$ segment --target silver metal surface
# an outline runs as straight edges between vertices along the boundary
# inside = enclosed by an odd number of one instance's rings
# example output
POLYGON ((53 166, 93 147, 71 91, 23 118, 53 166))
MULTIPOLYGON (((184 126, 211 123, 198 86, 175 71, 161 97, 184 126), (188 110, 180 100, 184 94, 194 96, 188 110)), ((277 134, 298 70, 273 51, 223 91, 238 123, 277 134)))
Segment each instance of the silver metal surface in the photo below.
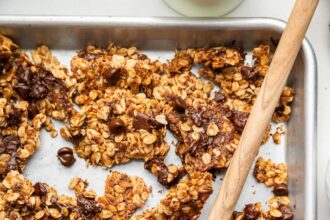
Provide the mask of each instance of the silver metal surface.
MULTIPOLYGON (((37 16, 33 17, 15 16, 0 16, 0 33, 10 37, 21 46, 22 50, 31 50, 42 43, 48 45, 61 62, 69 66, 70 58, 76 50, 84 48, 87 43, 94 43, 100 46, 105 46, 110 41, 123 46, 136 46, 154 58, 159 58, 164 61, 172 56, 175 48, 201 47, 231 44, 235 39, 235 44, 244 48, 248 51, 262 43, 267 43, 271 44, 270 39, 279 39, 284 27, 285 23, 279 20, 262 18, 242 18, 214 20, 192 20, 172 18, 137 18, 91 17, 59 17, 37 16)), ((287 84, 294 86, 296 94, 293 106, 293 112, 287 127, 288 135, 279 147, 270 142, 260 148, 260 155, 270 158, 277 162, 283 161, 287 163, 289 171, 289 180, 290 198, 294 207, 295 219, 316 220, 316 165, 315 161, 316 149, 316 82, 317 72, 315 56, 311 47, 306 39, 303 44, 287 84)), ((68 177, 80 174, 95 175, 99 172, 105 172, 95 168, 91 171, 81 171, 81 167, 75 166, 70 170, 65 170, 50 163, 53 159, 43 160, 50 154, 56 150, 54 140, 43 137, 48 141, 42 140, 41 147, 28 164, 25 174, 33 180, 43 180, 58 187, 60 192, 67 192, 63 189, 68 183, 68 177), (48 169, 48 176, 44 177, 36 170, 48 169), (59 178, 66 179, 63 185, 59 178)), ((259 184, 250 176, 243 191, 237 208, 241 209, 245 203, 259 201, 264 202, 271 196, 271 192, 263 184, 259 184)), ((136 172, 132 167, 135 161, 116 169, 147 178, 147 183, 153 183, 153 197, 149 199, 147 207, 155 206, 157 201, 166 194, 157 195, 157 189, 161 188, 155 181, 153 177, 143 170, 141 164, 139 164, 141 171, 136 172)), ((215 198, 221 182, 218 177, 214 185, 214 192, 203 210, 201 219, 205 219, 215 198)), ((103 192, 101 185, 92 183, 98 192, 103 192)), ((98 181, 103 181, 102 179, 94 178, 98 181)), ((55 141, 61 141, 59 137, 55 141)), ((83 164, 83 160, 77 162, 83 164)))

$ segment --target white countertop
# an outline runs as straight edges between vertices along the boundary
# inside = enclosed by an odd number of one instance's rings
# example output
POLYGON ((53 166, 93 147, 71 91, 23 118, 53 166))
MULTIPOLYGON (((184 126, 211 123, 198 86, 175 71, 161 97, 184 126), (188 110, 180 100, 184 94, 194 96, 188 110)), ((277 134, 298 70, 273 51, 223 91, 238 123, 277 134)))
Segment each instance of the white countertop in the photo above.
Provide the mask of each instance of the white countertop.
MULTIPOLYGON (((317 148, 318 174, 318 220, 326 220, 330 219, 330 202, 326 199, 325 182, 325 176, 327 164, 330 157, 330 144, 328 138, 330 139, 330 76, 330 70, 329 66, 330 58, 330 34, 329 30, 330 14, 330 0, 319 0, 320 2, 307 34, 308 38, 312 44, 316 53, 318 65, 318 144, 317 148)), ((126 16, 180 16, 165 5, 162 0, 64 0, 0 0, 0 15, 81 15, 126 16)), ((291 9, 295 0, 244 0, 244 2, 234 11, 227 15, 229 17, 272 17, 287 20, 291 9)))

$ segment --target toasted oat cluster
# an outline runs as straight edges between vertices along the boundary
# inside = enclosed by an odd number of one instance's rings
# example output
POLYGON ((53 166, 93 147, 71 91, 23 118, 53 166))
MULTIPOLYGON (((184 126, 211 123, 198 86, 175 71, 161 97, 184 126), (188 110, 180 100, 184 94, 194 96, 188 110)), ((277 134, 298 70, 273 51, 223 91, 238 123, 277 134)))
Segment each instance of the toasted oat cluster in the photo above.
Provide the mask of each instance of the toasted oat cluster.
MULTIPOLYGON (((244 52, 239 49, 223 47, 180 50, 175 52, 174 58, 165 63, 149 58, 135 47, 123 48, 111 44, 106 48, 90 46, 78 52, 71 60, 71 72, 57 60, 46 46, 40 46, 29 55, 23 52, 9 39, 0 34, 0 215, 0 219, 108 219, 119 220, 138 219, 164 220, 197 219, 206 200, 212 192, 212 176, 209 172, 227 167, 236 148, 254 102, 268 69, 272 56, 269 45, 261 45, 253 50, 253 65, 247 65, 244 52), (90 165, 108 168, 137 159, 145 161, 145 168, 157 177, 158 182, 170 190, 158 206, 148 210, 139 215, 133 216, 134 212, 145 204, 150 192, 143 179, 112 171, 106 180, 104 195, 99 196, 91 189, 87 190, 88 182, 77 177, 70 182, 69 188, 75 192, 75 197, 59 195, 55 189, 44 183, 33 184, 21 175, 29 159, 39 146, 41 129, 45 128, 54 137, 58 134, 52 123, 52 119, 67 123, 60 131, 62 137, 73 144, 75 152, 90 165), (182 161, 182 166, 164 163, 170 147, 164 139, 169 130, 176 137, 176 152, 182 161), (194 65, 200 65, 199 77, 191 71, 194 65), (219 91, 215 91, 215 86, 219 86, 219 91), (73 108, 76 103, 80 108, 73 108)), ((274 187, 275 197, 268 212, 263 212, 259 204, 247 206, 243 212, 234 214, 234 219, 292 219, 292 213, 285 199, 288 194, 286 166, 259 158, 254 173, 258 181, 274 187)), ((291 87, 285 87, 273 117, 273 122, 285 122, 290 117, 294 91, 291 87)), ((75 160, 71 149, 65 146, 57 155, 62 162, 70 157, 71 161, 75 160)), ((270 125, 265 132, 264 143, 270 137, 270 125)), ((275 143, 280 141, 276 132, 273 137, 275 143)))
POLYGON ((62 195, 58 195, 55 189, 43 183, 37 183, 33 185, 30 181, 26 179, 16 171, 10 171, 4 180, 0 184, 0 218, 3 219, 78 219, 92 219, 101 211, 102 207, 96 202, 94 198, 83 196, 85 195, 80 195, 76 198, 62 195))
POLYGON ((188 172, 201 171, 205 171, 218 168, 222 168, 228 166, 229 161, 237 146, 239 141, 239 134, 236 132, 235 127, 225 115, 223 108, 218 104, 210 105, 199 104, 195 106, 187 107, 185 115, 175 110, 168 115, 169 126, 179 141, 176 150, 177 154, 181 157, 188 172))
POLYGON ((128 48, 119 48, 112 44, 110 44, 106 49, 89 46, 84 50, 78 52, 78 53, 71 61, 71 69, 74 77, 77 81, 76 89, 73 98, 76 103, 83 106, 86 102, 93 101, 97 98, 102 96, 105 91, 110 88, 118 88, 130 90, 133 94, 137 93, 147 86, 151 84, 153 75, 162 71, 163 65, 158 61, 151 61, 147 56, 143 54, 134 47, 128 48), (90 98, 90 92, 96 93, 96 98, 93 94, 90 98))
POLYGON ((140 159, 147 161, 155 157, 162 156, 168 152, 169 147, 164 140, 166 132, 166 123, 164 103, 158 101, 153 99, 148 99, 143 93, 133 94, 128 90, 106 90, 103 98, 99 99, 84 105, 80 110, 70 118, 69 125, 61 130, 62 137, 73 142, 78 156, 86 159, 90 164, 110 167, 116 164, 120 164, 125 163, 132 159, 140 159))
POLYGON ((181 180, 175 187, 171 188, 165 198, 161 200, 160 204, 155 208, 148 210, 144 211, 142 214, 133 216, 131 220, 166 220, 189 219, 193 220, 198 219, 201 212, 203 205, 208 198, 212 191, 212 174, 205 172, 196 172, 190 174, 188 178, 181 180))
POLYGON ((129 219, 136 210, 144 205, 150 193, 145 183, 141 178, 124 174, 118 172, 114 172, 107 177, 104 195, 99 198, 93 190, 86 190, 87 182, 75 177, 70 183, 69 188, 75 191, 77 197, 72 197, 58 194, 55 189, 44 183, 39 182, 33 185, 30 181, 26 179, 16 171, 10 171, 0 184, 0 219, 79 219, 109 219, 118 220, 129 219))
POLYGON ((112 172, 107 178, 105 185, 105 191, 104 196, 98 198, 97 201, 102 205, 103 209, 100 215, 101 218, 105 219, 120 220, 125 219, 129 219, 136 210, 144 205, 151 192, 146 185, 142 178, 134 176, 128 176, 124 174, 117 172, 112 172))
POLYGON ((283 183, 287 184, 287 179, 288 173, 287 166, 283 163, 276 164, 272 162, 271 158, 267 160, 262 157, 259 157, 256 162, 254 170, 254 175, 258 182, 264 183, 265 185, 269 186, 273 186, 277 184, 283 184, 283 183))
POLYGON ((289 199, 286 197, 272 197, 269 201, 269 210, 267 211, 263 211, 262 208, 261 203, 249 204, 247 204, 242 212, 238 212, 236 211, 233 213, 232 220, 243 220, 247 219, 260 220, 292 220, 293 218, 293 214, 292 210, 289 205, 289 199))
MULTIPOLYGON (((245 56, 240 50, 231 48, 219 47, 221 48, 203 49, 189 49, 188 52, 192 57, 195 63, 204 65, 198 72, 203 76, 211 80, 220 86, 224 99, 227 98, 227 103, 231 108, 239 112, 243 112, 248 113, 255 100, 264 78, 268 70, 272 55, 268 45, 261 45, 253 50, 253 55, 254 63, 252 67, 245 64, 244 61, 245 56)), ((285 87, 277 107, 272 119, 276 122, 288 121, 291 110, 289 104, 293 101, 294 93, 293 88, 289 87, 285 87)))
POLYGON ((149 97, 167 102, 171 102, 173 97, 179 97, 184 100, 187 104, 191 105, 195 102, 202 102, 207 100, 211 97, 211 93, 214 86, 211 82, 204 81, 198 77, 190 71, 192 66, 192 58, 188 55, 186 51, 177 51, 174 58, 170 60, 168 64, 164 64, 163 70, 164 74, 154 74, 152 78, 151 84, 146 87, 144 87, 144 91, 147 95, 149 97))
MULTIPOLYGON (((67 121, 74 110, 70 96, 71 87, 75 80, 70 80, 66 69, 55 70, 58 67, 54 67, 53 71, 49 71, 52 65, 56 66, 56 64, 47 64, 48 61, 40 63, 32 63, 25 54, 20 54, 20 56, 13 61, 13 67, 11 71, 13 75, 13 87, 16 94, 21 99, 28 101, 31 105, 35 105, 35 109, 57 120, 63 121, 67 121)), ((44 47, 36 49, 32 56, 36 62, 41 62, 42 59, 48 59, 39 56, 39 53, 51 53, 44 47)))
POLYGON ((29 119, 30 113, 28 107, 29 107, 29 103, 25 101, 20 101, 16 103, 12 101, 8 101, 4 98, 0 98, 0 181, 4 178, 9 171, 14 170, 22 172, 28 160, 39 146, 40 138, 40 130, 43 125, 50 130, 52 129, 52 125, 45 115, 41 113, 36 115, 30 121, 29 119))

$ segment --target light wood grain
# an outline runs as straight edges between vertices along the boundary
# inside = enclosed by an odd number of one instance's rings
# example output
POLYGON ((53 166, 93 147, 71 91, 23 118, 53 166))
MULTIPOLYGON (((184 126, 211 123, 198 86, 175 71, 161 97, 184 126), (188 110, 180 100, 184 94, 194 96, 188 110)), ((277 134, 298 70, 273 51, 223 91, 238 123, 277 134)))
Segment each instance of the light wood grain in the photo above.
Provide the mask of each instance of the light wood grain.
POLYGON ((276 107, 282 91, 284 87, 300 48, 309 24, 319 0, 297 0, 290 16, 286 27, 283 33, 266 76, 264 80, 244 130, 241 137, 239 145, 233 157, 221 186, 218 196, 209 216, 208 220, 230 220, 238 199, 240 195, 250 169, 257 154, 265 131, 270 121, 272 115, 276 107))

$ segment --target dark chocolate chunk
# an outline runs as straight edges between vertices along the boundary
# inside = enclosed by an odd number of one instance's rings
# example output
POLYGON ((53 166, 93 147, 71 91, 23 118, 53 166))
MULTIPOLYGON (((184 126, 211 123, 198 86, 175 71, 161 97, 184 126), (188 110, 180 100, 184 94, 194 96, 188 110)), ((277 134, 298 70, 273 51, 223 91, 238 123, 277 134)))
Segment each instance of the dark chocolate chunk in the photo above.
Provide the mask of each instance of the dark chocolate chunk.
POLYGON ((14 61, 17 66, 17 79, 18 83, 13 87, 19 96, 28 101, 32 103, 37 100, 47 98, 51 103, 55 103, 62 106, 67 112, 71 112, 73 107, 69 97, 68 96, 67 89, 64 83, 60 80, 54 77, 52 73, 44 68, 45 67, 35 65, 35 66, 30 65, 24 66, 23 65, 21 60, 18 59, 14 61), (34 73, 31 69, 35 69, 34 73))
POLYGON ((279 196, 288 196, 289 192, 288 193, 288 188, 287 184, 283 184, 285 183, 281 184, 276 184, 274 187, 273 191, 274 195, 279 196))
POLYGON ((37 183, 33 185, 34 190, 33 195, 35 195, 41 197, 46 196, 47 194, 47 189, 43 183, 37 182, 37 183))
POLYGON ((175 97, 173 97, 173 107, 176 111, 180 112, 184 112, 187 107, 186 103, 185 102, 181 97, 177 96, 175 97))
POLYGON ((143 129, 149 131, 152 129, 155 129, 160 128, 165 125, 160 124, 155 118, 141 113, 138 113, 134 116, 133 121, 133 125, 134 129, 139 130, 139 129, 143 129))
POLYGON ((102 55, 98 54, 94 54, 90 53, 85 50, 80 51, 78 53, 78 57, 83 58, 89 61, 89 60, 93 60, 98 58, 102 55))
POLYGON ((282 216, 281 220, 292 220, 294 215, 293 214, 293 213, 290 207, 286 205, 282 204, 280 204, 278 208, 278 209, 282 214, 282 216))
POLYGON ((39 84, 37 84, 32 87, 29 95, 32 99, 37 100, 43 99, 47 97, 48 92, 47 88, 39 84))
POLYGON ((249 113, 247 112, 243 112, 235 110, 232 110, 233 114, 231 118, 230 118, 236 129, 240 134, 243 130, 245 126, 249 116, 249 113))
POLYGON ((124 121, 119 118, 114 118, 110 119, 110 120, 108 125, 111 132, 115 134, 119 134, 125 131, 126 127, 124 121))
POLYGON ((102 209, 101 205, 94 200, 94 199, 86 197, 82 194, 77 196, 77 200, 78 210, 79 214, 87 218, 91 218, 95 216, 102 211, 102 209))
POLYGON ((203 124, 203 111, 200 109, 191 109, 189 112, 189 117, 190 115, 191 119, 193 122, 197 127, 201 127, 203 124))
POLYGON ((232 217, 233 220, 235 220, 242 215, 243 215, 243 212, 234 211, 232 217))
POLYGON ((76 160, 74 157, 72 149, 67 147, 62 147, 64 148, 60 148, 57 153, 57 156, 60 161, 62 165, 66 166, 70 166, 74 164, 76 160))
POLYGON ((261 213, 259 212, 261 211, 256 210, 255 205, 253 204, 247 204, 244 209, 244 220, 257 220, 261 213))
POLYGON ((14 104, 11 103, 10 108, 11 106, 10 114, 9 112, 9 117, 7 121, 7 125, 9 126, 18 125, 21 121, 22 116, 23 114, 23 110, 15 107, 14 104))
POLYGON ((164 157, 157 157, 145 162, 145 166, 144 164, 145 169, 149 170, 152 172, 153 172, 152 167, 155 166, 157 167, 156 172, 154 173, 157 177, 158 182, 160 183, 167 188, 178 182, 179 179, 185 174, 184 170, 178 169, 178 172, 174 173, 172 173, 173 177, 170 181, 168 180, 169 172, 169 171, 167 167, 164 162, 164 157))
POLYGON ((21 172, 20 166, 19 166, 17 154, 17 150, 19 146, 20 142, 18 137, 13 135, 5 135, 7 136, 0 135, 0 154, 1 154, 5 153, 10 155, 10 158, 6 165, 6 172, 8 172, 11 170, 16 170, 20 172, 21 172))
POLYGON ((110 85, 115 85, 120 79, 123 74, 123 70, 119 68, 115 68, 109 67, 104 70, 103 74, 105 78, 110 85))
POLYGON ((252 68, 248 66, 243 66, 241 69, 241 73, 244 78, 247 79, 251 79, 257 75, 258 73, 256 69, 254 68, 252 68))
POLYGON ((10 154, 16 152, 18 148, 18 146, 20 142, 18 137, 13 135, 8 135, 6 136, 0 136, 0 153, 6 153, 10 154))
POLYGON ((21 65, 19 65, 17 69, 17 74, 19 81, 25 84, 28 84, 31 80, 33 76, 33 74, 30 69, 31 68, 25 67, 24 67, 21 65))
POLYGON ((39 112, 36 104, 34 103, 30 103, 28 109, 28 115, 29 119, 33 119, 38 113, 39 112))
POLYGON ((27 84, 21 83, 19 83, 15 86, 14 87, 15 91, 19 94, 18 95, 27 100, 30 98, 30 88, 27 84))
POLYGON ((216 93, 215 91, 214 97, 214 101, 218 103, 222 103, 226 101, 226 96, 225 98, 224 94, 219 91, 217 91, 216 93))

